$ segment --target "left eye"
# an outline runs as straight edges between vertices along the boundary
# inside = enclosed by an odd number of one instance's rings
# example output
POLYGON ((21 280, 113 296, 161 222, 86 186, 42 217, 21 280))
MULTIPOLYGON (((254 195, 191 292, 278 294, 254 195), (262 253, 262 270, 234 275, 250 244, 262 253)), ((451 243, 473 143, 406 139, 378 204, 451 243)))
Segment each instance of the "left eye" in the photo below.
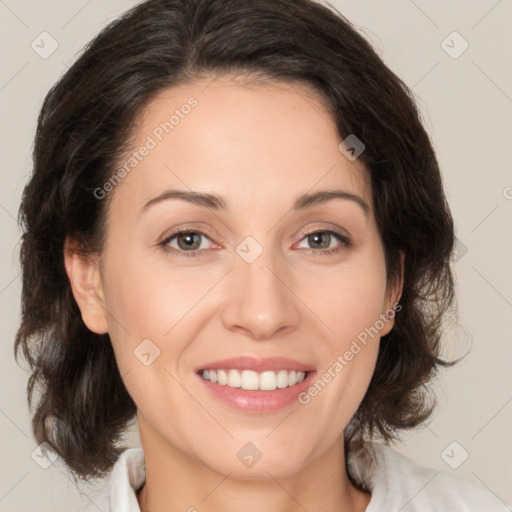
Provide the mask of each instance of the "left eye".
POLYGON ((343 236, 333 231, 324 230, 322 231, 316 231, 305 235, 298 247, 304 247, 300 244, 306 242, 317 246, 308 247, 313 250, 331 249, 336 248, 336 241, 343 246, 348 246, 348 240, 343 236), (332 245, 333 241, 335 244, 334 246, 332 245))

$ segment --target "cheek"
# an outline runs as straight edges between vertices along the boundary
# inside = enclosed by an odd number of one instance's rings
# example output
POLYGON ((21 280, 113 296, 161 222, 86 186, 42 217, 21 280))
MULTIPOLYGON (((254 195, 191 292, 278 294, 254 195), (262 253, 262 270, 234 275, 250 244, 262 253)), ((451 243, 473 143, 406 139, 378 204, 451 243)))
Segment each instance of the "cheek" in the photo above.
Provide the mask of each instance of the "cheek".
POLYGON ((378 250, 355 256, 338 266, 317 275, 309 277, 302 281, 302 296, 307 304, 320 320, 328 327, 329 337, 332 341, 332 348, 339 352, 351 340, 375 326, 383 309, 386 291, 386 285, 385 264, 378 250))
POLYGON ((134 251, 126 251, 123 258, 119 251, 105 252, 104 267, 106 297, 109 316, 109 333, 121 375, 127 375, 125 384, 136 403, 142 398, 144 403, 151 403, 168 386, 173 385, 167 372, 176 374, 178 362, 182 360, 188 346, 200 330, 201 323, 194 320, 199 315, 204 316, 205 295, 212 300, 208 292, 222 276, 222 272, 212 271, 200 273, 192 268, 170 271, 166 260, 134 251), (144 365, 151 360, 151 365, 144 365))
POLYGON ((378 353, 380 340, 379 328, 382 328, 380 316, 383 311, 386 289, 385 262, 378 245, 374 249, 351 259, 321 279, 323 286, 309 287, 309 298, 314 305, 315 312, 329 328, 329 332, 324 339, 326 351, 322 355, 322 364, 315 381, 304 398, 303 404, 311 398, 311 412, 326 422, 330 421, 325 411, 332 415, 331 419, 336 427, 347 423, 363 398, 373 374, 378 353))
MULTIPOLYGON (((172 263, 166 264, 165 260, 155 263, 155 257, 134 252, 121 259, 107 256, 105 267, 107 290, 107 304, 109 312, 134 336, 162 338, 199 302, 218 277, 210 275, 199 276, 192 270, 170 272, 169 267, 172 263)), ((113 328, 118 329, 114 322, 113 328)))
POLYGON ((148 417, 163 417, 168 419, 167 414, 162 414, 162 403, 169 404, 169 410, 180 404, 185 399, 183 391, 170 376, 176 373, 174 362, 178 361, 187 344, 187 338, 180 329, 185 323, 179 323, 190 308, 190 304, 200 292, 180 281, 172 281, 161 272, 155 271, 155 266, 144 260, 144 256, 134 253, 121 258, 113 252, 105 256, 106 296, 107 307, 109 314, 109 334, 121 376, 128 392, 136 404, 140 412, 148 417))

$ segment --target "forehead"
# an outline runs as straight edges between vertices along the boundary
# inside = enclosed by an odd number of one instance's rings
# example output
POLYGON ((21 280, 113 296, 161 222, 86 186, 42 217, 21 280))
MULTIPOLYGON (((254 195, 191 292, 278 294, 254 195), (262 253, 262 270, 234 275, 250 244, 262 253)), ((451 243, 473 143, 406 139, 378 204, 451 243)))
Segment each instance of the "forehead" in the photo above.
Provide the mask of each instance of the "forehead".
POLYGON ((133 167, 117 189, 130 188, 130 195, 135 194, 146 200, 169 186, 205 191, 222 189, 222 196, 242 199, 247 207, 251 201, 261 202, 263 198, 283 199, 286 194, 297 195, 315 188, 340 187, 364 197, 371 208, 371 190, 367 169, 358 161, 350 161, 343 156, 338 147, 341 141, 334 122, 320 96, 309 87, 296 83, 255 81, 222 77, 203 79, 166 89, 150 101, 135 124, 129 150, 119 162, 119 166, 125 164, 133 153, 146 146, 145 155, 132 158, 133 167))

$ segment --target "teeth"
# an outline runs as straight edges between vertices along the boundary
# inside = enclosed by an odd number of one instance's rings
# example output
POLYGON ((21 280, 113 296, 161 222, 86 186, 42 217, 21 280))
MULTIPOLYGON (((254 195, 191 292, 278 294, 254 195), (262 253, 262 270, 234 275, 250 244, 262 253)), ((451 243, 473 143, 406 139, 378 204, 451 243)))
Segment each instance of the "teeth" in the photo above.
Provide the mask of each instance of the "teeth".
POLYGON ((266 371, 261 373, 260 378, 259 385, 259 389, 264 390, 272 390, 276 389, 276 385, 277 377, 275 371, 266 371))
POLYGON ((201 374, 204 379, 220 385, 226 385, 233 388, 240 388, 246 390, 254 390, 269 391, 278 388, 285 388, 302 382, 305 378, 306 372, 289 371, 284 369, 277 371, 265 371, 260 373, 250 370, 245 370, 241 371, 234 369, 218 369, 216 370, 203 370, 201 374))
POLYGON ((228 373, 227 386, 237 388, 241 387, 241 379, 240 374, 237 370, 231 369, 228 373))
POLYGON ((217 374, 218 380, 218 384, 222 385, 226 385, 227 383, 227 373, 223 370, 218 370, 217 374))
POLYGON ((241 388, 247 390, 259 390, 259 377, 257 372, 248 370, 243 370, 241 374, 240 383, 241 381, 241 388))
POLYGON ((279 388, 284 388, 288 386, 289 385, 289 381, 288 372, 285 370, 280 370, 277 374, 276 383, 276 387, 279 388))

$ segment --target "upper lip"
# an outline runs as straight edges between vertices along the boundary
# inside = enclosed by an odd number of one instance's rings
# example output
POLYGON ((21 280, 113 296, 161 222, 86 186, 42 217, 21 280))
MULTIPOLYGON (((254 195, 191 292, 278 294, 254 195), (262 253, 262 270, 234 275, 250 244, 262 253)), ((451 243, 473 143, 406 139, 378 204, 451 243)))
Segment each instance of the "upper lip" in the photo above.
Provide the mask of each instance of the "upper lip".
POLYGON ((196 372, 203 370, 230 369, 245 370, 252 370, 257 372, 270 371, 276 371, 284 369, 289 370, 309 372, 315 370, 312 365, 305 364, 298 361, 283 357, 264 357, 242 356, 235 357, 218 360, 206 363, 196 368, 196 372))

